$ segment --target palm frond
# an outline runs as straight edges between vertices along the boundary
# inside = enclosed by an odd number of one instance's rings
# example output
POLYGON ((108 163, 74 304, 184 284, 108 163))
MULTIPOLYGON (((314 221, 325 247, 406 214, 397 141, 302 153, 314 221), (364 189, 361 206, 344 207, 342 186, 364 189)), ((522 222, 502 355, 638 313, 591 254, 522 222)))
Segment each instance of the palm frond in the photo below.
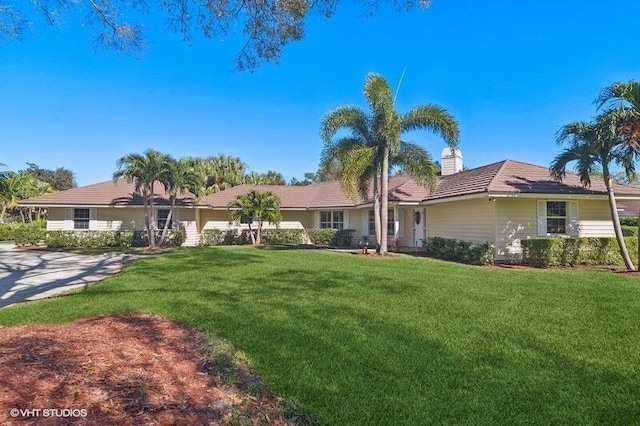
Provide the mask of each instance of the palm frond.
POLYGON ((401 142, 399 152, 390 159, 390 164, 394 166, 399 167, 405 172, 414 178, 418 184, 429 187, 433 191, 436 181, 436 167, 428 151, 419 145, 409 142, 401 142))
POLYGON ((460 135, 458 123, 452 115, 445 109, 436 105, 427 105, 425 106, 420 106, 411 110, 402 117, 402 131, 408 131, 422 129, 428 129, 441 136, 450 147, 456 147, 459 142, 460 135))
POLYGON ((327 114, 322 120, 320 128, 320 135, 325 144, 329 144, 334 135, 341 129, 351 130, 352 136, 357 137, 363 140, 369 139, 369 119, 366 113, 359 108, 351 106, 346 106, 335 109, 327 114))
POLYGON ((640 85, 636 80, 631 80, 628 82, 617 82, 603 89, 599 96, 595 101, 596 106, 599 110, 606 105, 611 109, 630 107, 636 110, 640 110, 640 85))
POLYGON ((374 115, 378 115, 380 113, 385 112, 385 113, 394 109, 393 94, 391 88, 385 78, 380 75, 372 73, 367 76, 364 88, 364 94, 371 109, 374 113, 374 115))

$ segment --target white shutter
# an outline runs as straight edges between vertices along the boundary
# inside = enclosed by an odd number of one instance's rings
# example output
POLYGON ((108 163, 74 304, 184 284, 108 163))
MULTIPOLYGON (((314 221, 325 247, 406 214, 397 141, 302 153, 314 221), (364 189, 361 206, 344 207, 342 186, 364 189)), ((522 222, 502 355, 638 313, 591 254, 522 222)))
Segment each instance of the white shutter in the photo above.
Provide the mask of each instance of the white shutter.
POLYGON ((67 230, 73 230, 74 228, 73 215, 74 217, 74 209, 72 208, 65 208, 65 212, 64 229, 67 230))
POLYGON ((580 232, 579 226, 578 213, 578 201, 571 201, 567 202, 568 206, 568 218, 567 216, 568 225, 567 234, 573 237, 578 237, 580 232))
POLYGON ((365 236, 369 236, 369 209, 363 209, 362 212, 362 221, 361 225, 362 235, 365 236))
POLYGON ((90 208, 89 211, 89 230, 97 230, 97 209, 95 208, 90 208))
POLYGON ((349 216, 350 211, 348 210, 344 210, 343 213, 343 228, 346 229, 350 229, 350 225, 349 216))
POLYGON ((179 210, 178 208, 174 208, 172 215, 172 229, 179 229, 180 221, 180 217, 179 210))
POLYGON ((537 210, 538 232, 538 236, 543 237, 547 236, 546 211, 546 200, 537 200, 537 210))

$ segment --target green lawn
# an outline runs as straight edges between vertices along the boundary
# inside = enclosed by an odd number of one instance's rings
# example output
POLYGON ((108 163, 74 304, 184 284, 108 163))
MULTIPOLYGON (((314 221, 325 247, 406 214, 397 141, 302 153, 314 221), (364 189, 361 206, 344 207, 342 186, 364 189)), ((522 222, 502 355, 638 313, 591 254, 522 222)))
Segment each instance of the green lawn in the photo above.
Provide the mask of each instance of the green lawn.
POLYGON ((131 264, 123 273, 81 293, 59 299, 0 310, 0 325, 64 321, 97 314, 131 311, 159 314, 227 339, 244 352, 272 390, 314 416, 331 424, 571 424, 638 424, 640 420, 640 278, 590 270, 521 270, 473 267, 405 256, 378 258, 339 253, 241 248, 182 249, 163 257, 143 259, 131 264))

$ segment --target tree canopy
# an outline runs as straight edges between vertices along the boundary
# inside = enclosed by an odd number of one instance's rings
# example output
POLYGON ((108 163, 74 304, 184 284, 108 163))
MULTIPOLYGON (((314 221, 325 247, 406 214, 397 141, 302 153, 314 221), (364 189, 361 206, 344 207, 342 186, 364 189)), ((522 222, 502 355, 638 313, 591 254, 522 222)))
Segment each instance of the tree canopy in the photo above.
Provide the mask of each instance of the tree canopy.
MULTIPOLYGON (((334 12, 339 0, 318 0, 310 2, 303 0, 167 0, 157 3, 144 0, 90 0, 86 3, 72 0, 40 0, 33 2, 23 2, 16 0, 0 1, 0 39, 21 39, 30 27, 43 22, 50 25, 60 24, 70 15, 80 15, 86 19, 80 21, 93 27, 96 46, 104 48, 128 52, 138 52, 144 48, 146 41, 145 28, 142 24, 146 14, 164 14, 166 28, 190 44, 194 39, 196 33, 207 39, 229 35, 240 28, 247 40, 238 54, 236 64, 237 69, 255 69, 263 62, 278 62, 286 45, 304 38, 305 21, 314 13, 330 18, 334 12)), ((428 7, 430 0, 389 0, 398 10, 407 10, 417 7, 424 9, 428 7)), ((373 8, 380 0, 364 3, 373 8)))

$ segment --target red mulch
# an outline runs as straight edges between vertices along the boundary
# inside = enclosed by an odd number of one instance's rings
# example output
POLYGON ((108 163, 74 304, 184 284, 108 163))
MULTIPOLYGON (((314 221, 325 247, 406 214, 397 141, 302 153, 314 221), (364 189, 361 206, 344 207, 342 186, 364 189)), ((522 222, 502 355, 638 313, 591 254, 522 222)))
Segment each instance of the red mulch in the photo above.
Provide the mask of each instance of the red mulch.
POLYGON ((251 394, 225 384, 210 360, 203 339, 194 331, 158 317, 124 314, 85 319, 62 325, 33 325, 14 327, 0 327, 0 424, 85 425, 109 424, 113 425, 218 424, 295 424, 297 419, 287 419, 277 397, 259 390, 251 394), (41 410, 38 416, 11 416, 14 408, 22 410, 41 410), (78 410, 87 410, 83 417, 78 410), (60 410, 44 412, 45 408, 60 410))

